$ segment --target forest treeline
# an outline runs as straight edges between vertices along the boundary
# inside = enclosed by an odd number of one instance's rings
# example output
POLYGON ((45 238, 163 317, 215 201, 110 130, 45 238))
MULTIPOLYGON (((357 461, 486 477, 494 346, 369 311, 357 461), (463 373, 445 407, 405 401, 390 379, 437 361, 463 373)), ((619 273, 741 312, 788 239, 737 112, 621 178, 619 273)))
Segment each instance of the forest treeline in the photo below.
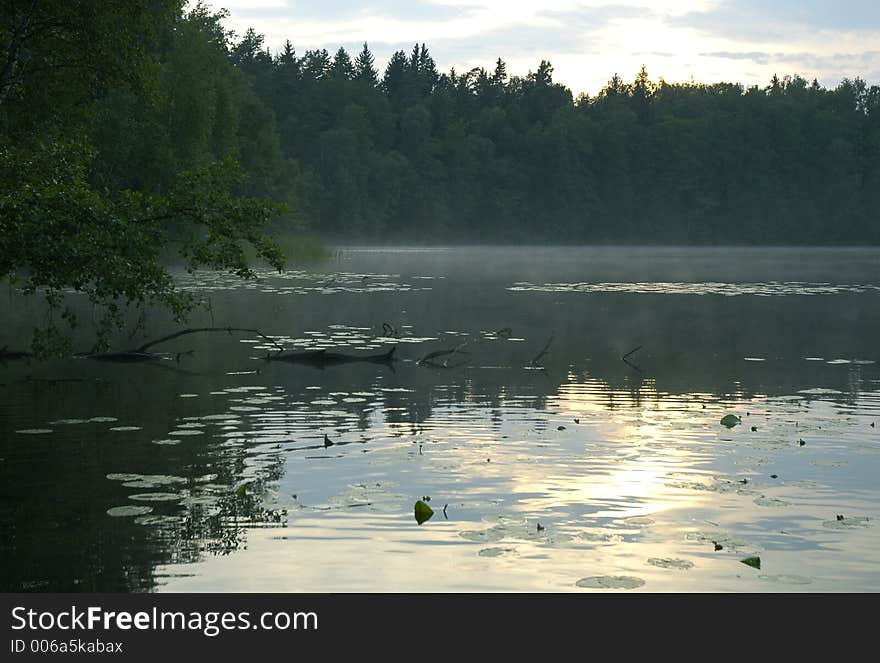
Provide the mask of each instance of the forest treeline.
POLYGON ((828 89, 797 76, 775 78, 766 86, 653 82, 644 69, 629 83, 615 75, 596 97, 577 96, 554 79, 551 63, 544 61, 525 76, 510 75, 500 58, 492 69, 440 73, 426 45, 394 53, 381 73, 366 43, 360 53, 314 49, 299 54, 289 42, 273 55, 253 29, 237 39, 223 27, 224 16, 200 6, 177 18, 159 40, 157 96, 146 101, 131 89, 111 90, 101 99, 95 138, 107 187, 153 190, 167 188, 178 170, 233 154, 249 175, 248 193, 289 203, 285 222, 334 239, 392 241, 755 243, 872 243, 880 241, 880 89, 857 78, 828 89))
POLYGON ((843 244, 880 243, 880 89, 856 77, 830 90, 797 76, 775 78, 766 86, 652 82, 644 68, 631 83, 615 75, 595 97, 577 96, 555 80, 547 60, 523 76, 511 75, 500 58, 488 69, 441 73, 424 43, 393 54, 381 73, 366 43, 358 53, 313 49, 298 53, 290 42, 273 54, 253 29, 237 37, 224 26, 227 14, 181 0, 44 0, 0 3, 0 281, 45 298, 47 316, 30 343, 36 355, 69 351, 69 329, 81 324, 64 294, 73 290, 88 297, 97 327, 96 349, 123 324, 128 308, 165 307, 181 322, 198 302, 177 284, 168 261, 252 277, 254 258, 282 270, 286 258, 276 238, 305 233, 344 242, 843 244))

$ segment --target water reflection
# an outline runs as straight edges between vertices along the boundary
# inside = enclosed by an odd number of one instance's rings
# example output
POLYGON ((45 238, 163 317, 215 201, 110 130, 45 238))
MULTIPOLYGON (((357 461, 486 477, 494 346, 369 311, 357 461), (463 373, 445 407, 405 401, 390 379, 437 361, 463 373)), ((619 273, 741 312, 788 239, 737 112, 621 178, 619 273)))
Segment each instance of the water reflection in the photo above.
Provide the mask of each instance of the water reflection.
MULTIPOLYGON (((348 290, 298 292, 296 278, 317 281, 316 274, 232 289, 212 278, 212 316, 223 310, 225 325, 259 326, 289 347, 357 352, 397 344, 401 359, 392 366, 356 364, 324 369, 264 361, 271 348, 260 338, 189 337, 167 351, 194 350, 181 364, 120 366, 81 361, 34 365, 10 363, 0 376, 2 587, 27 590, 281 590, 600 591, 609 587, 648 591, 876 590, 880 452, 875 421, 880 418, 880 378, 873 341, 880 328, 875 290, 723 297, 712 294, 512 291, 507 273, 491 278, 464 273, 371 272, 368 264, 329 266, 348 290), (419 366, 417 360, 433 350, 456 347, 471 340, 454 368, 419 366), (436 515, 421 527, 412 520, 413 502, 429 496, 436 515), (538 370, 528 364, 552 334, 554 339, 538 370), (729 430, 718 423, 727 412, 739 415, 743 423, 729 430), (636 371, 620 357, 640 344, 636 371), (750 554, 762 557, 761 570, 739 563, 750 554), (382 323, 392 323, 400 337, 387 336, 382 323), (380 289, 365 294, 373 275, 380 289)), ((561 282, 553 272, 533 282, 561 282)))

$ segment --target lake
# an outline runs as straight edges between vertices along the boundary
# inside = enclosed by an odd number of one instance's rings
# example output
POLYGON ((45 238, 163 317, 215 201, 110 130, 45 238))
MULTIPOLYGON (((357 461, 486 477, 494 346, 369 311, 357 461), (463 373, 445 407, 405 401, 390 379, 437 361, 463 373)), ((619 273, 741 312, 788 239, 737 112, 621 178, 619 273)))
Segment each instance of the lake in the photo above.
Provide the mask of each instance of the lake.
MULTIPOLYGON (((193 315, 189 325, 255 328, 290 350, 377 356, 394 347, 393 362, 356 362, 322 366, 268 360, 276 346, 259 335, 244 332, 189 334, 153 348, 170 353, 167 360, 127 365, 78 359, 0 364, 0 574, 3 591, 406 591, 880 592, 880 251, 875 249, 477 248, 354 248, 342 248, 327 262, 249 282, 211 273, 180 274, 180 282, 210 305, 193 315), (420 525, 413 514, 419 499, 434 512, 420 525)), ((41 321, 39 304, 9 290, 0 302, 0 345, 20 350, 32 324, 41 321)), ((155 311, 118 339, 117 347, 132 347, 177 329, 155 311)))

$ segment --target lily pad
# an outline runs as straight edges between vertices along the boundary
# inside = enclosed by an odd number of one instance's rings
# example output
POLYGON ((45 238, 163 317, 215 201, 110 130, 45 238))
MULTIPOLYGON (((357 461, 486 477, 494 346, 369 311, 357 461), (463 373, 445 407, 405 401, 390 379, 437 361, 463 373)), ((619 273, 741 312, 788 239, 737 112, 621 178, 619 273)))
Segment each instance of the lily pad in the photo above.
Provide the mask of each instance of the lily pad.
POLYGON ((153 511, 152 507, 142 506, 128 505, 124 506, 115 507, 108 509, 106 513, 110 516, 115 517, 121 517, 142 516, 150 513, 153 511))
POLYGON ((165 501, 176 501, 181 499, 180 495, 174 493, 160 492, 155 492, 151 493, 145 493, 133 494, 129 496, 132 499, 138 501, 152 501, 156 502, 165 501))
POLYGON ((644 585, 645 581, 637 577, 625 576, 594 576, 582 578, 575 583, 577 587, 601 589, 634 589, 644 585))
POLYGON ((434 511, 422 500, 418 500, 414 506, 414 514, 416 522, 420 525, 429 520, 434 515, 434 511))
POLYGON ((771 497, 760 496, 754 500, 754 503, 759 506, 768 507, 781 507, 788 506, 790 503, 780 499, 771 497))
POLYGON ((728 428, 732 428, 737 425, 741 424, 742 421, 740 417, 732 414, 727 414, 720 420, 720 424, 728 428))
POLYGON ((459 532, 459 536, 469 541, 478 542, 494 542, 502 540, 505 536, 505 532, 498 528, 490 528, 483 530, 470 530, 459 532))
POLYGON ((672 568, 682 570, 687 570, 693 568, 694 564, 689 561, 676 558, 651 558, 646 561, 650 565, 662 568, 672 568))

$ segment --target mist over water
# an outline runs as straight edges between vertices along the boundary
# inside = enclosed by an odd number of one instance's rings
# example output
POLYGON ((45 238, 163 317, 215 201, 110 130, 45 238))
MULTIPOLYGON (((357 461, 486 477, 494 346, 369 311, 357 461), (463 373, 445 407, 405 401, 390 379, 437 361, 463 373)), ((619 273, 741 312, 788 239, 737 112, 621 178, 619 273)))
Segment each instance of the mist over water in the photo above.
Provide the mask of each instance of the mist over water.
MULTIPOLYGON (((393 365, 355 363, 325 368, 265 361, 274 346, 255 334, 191 334, 160 347, 181 360, 119 366, 80 359, 34 364, 11 362, 0 370, 0 525, 3 529, 2 585, 6 590, 498 591, 877 591, 880 434, 871 424, 880 420, 880 251, 863 249, 437 248, 353 247, 316 267, 280 274, 265 271, 255 283, 212 274, 180 275, 181 283, 211 303, 190 324, 258 328, 288 348, 365 355, 396 349, 393 365), (413 519, 413 503, 428 496, 435 514, 421 526, 413 519), (434 351, 458 349, 430 366, 416 361, 434 351), (726 413, 742 418, 730 429, 719 424, 726 413), (761 569, 740 562, 760 556, 761 569)), ((38 306, 11 292, 0 304, 5 326, 0 345, 16 346, 39 317, 38 306)), ((174 329, 155 312, 141 333, 117 342, 125 348, 174 329)))

